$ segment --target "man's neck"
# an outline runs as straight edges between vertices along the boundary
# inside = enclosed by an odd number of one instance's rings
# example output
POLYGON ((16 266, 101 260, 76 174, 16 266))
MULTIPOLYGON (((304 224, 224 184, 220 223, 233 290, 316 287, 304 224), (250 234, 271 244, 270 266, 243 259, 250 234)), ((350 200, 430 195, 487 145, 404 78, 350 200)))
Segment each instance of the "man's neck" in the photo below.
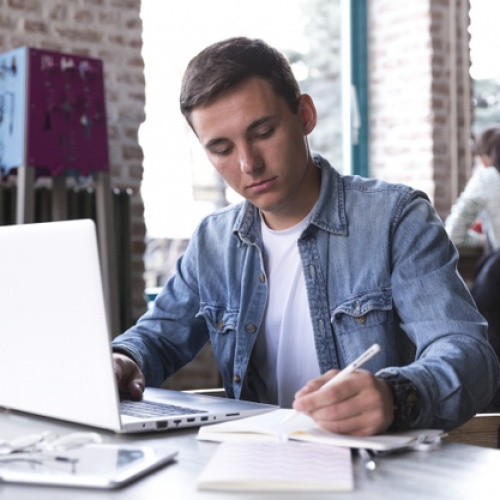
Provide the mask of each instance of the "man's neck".
POLYGON ((304 183, 310 186, 309 189, 302 190, 300 199, 300 203, 290 204, 281 210, 266 211, 260 210, 261 216, 269 228, 275 230, 284 230, 294 226, 302 221, 312 210, 319 198, 321 173, 319 169, 312 162, 312 167, 304 179, 304 183))

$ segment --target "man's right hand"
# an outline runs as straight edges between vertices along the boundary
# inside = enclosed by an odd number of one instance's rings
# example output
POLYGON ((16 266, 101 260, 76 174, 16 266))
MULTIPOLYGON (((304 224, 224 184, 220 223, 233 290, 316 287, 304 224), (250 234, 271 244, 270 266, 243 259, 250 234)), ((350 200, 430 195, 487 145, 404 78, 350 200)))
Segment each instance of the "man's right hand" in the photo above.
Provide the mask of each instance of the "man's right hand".
POLYGON ((114 371, 120 393, 134 400, 140 400, 142 397, 145 385, 145 378, 137 364, 132 359, 121 353, 113 353, 113 359, 114 371))

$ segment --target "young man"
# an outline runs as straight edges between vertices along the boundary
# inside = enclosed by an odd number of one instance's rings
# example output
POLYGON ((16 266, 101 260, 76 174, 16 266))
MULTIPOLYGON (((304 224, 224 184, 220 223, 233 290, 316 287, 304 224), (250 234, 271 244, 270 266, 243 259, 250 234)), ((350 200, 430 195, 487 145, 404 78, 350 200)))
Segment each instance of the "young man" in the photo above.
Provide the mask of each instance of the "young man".
POLYGON ((310 153, 307 138, 316 125, 317 114, 311 97, 301 93, 285 57, 262 41, 236 37, 210 46, 193 59, 186 70, 181 91, 181 109, 216 170, 245 201, 216 212, 201 221, 177 267, 152 308, 136 325, 113 341, 116 373, 122 390, 140 399, 144 385, 160 385, 167 377, 191 360, 210 339, 227 396, 280 404, 309 414, 323 427, 335 432, 365 435, 391 430, 423 427, 454 428, 487 404, 499 382, 499 363, 486 338, 486 326, 456 270, 457 253, 425 195, 408 187, 338 174, 324 158, 310 153), (347 378, 320 392, 318 388, 374 343, 381 345, 381 352, 347 378))

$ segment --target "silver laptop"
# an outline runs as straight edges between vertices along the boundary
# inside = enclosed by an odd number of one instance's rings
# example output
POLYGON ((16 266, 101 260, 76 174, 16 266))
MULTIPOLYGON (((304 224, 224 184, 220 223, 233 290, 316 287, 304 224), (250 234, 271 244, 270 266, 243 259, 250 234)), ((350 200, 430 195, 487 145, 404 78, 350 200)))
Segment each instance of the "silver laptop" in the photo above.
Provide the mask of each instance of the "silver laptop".
POLYGON ((157 403, 184 408, 182 413, 141 417, 121 414, 118 390, 114 376, 99 260, 95 225, 90 219, 57 222, 0 226, 0 352, 2 356, 0 367, 0 406, 15 410, 119 432, 160 431, 223 421, 264 412, 277 408, 273 406, 156 388, 146 388, 144 396, 147 406, 157 403))

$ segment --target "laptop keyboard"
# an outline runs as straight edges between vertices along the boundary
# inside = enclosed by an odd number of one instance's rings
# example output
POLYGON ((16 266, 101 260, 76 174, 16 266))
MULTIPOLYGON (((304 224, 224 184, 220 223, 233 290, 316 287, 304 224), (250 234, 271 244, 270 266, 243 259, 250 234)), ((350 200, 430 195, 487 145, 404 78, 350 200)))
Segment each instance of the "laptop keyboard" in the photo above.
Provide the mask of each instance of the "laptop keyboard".
POLYGON ((170 404, 153 402, 151 401, 137 401, 125 400, 120 402, 121 413, 124 415, 136 417, 160 417, 182 415, 200 414, 207 413, 207 411, 194 409, 170 404))

